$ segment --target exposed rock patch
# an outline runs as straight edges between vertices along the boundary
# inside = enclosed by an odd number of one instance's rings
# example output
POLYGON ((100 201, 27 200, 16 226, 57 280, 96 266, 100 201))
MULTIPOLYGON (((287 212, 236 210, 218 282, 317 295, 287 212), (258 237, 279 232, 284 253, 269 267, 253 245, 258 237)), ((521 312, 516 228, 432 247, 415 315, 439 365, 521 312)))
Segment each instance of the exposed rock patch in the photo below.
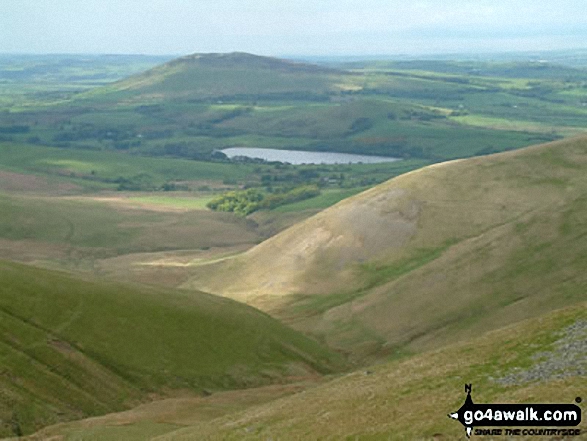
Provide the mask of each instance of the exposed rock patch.
POLYGON ((587 320, 578 320, 572 325, 566 328, 562 332, 562 337, 555 342, 553 350, 536 353, 532 358, 538 362, 527 369, 518 368, 502 377, 493 380, 498 383, 504 385, 519 385, 536 381, 544 381, 563 378, 573 376, 587 376, 587 320))

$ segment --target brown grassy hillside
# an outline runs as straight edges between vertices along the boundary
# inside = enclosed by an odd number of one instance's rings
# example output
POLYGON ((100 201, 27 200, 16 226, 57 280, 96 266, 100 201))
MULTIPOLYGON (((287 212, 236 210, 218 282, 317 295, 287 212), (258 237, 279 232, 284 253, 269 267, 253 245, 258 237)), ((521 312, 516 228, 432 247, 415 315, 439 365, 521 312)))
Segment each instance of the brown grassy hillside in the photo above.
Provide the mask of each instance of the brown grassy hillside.
POLYGON ((321 337, 333 346, 352 350, 356 355, 388 354, 429 348, 526 318, 585 299, 587 294, 587 196, 587 138, 578 138, 496 155, 439 164, 406 174, 340 203, 260 244, 237 258, 198 268, 186 287, 195 287, 252 304, 288 320, 299 328, 321 337))

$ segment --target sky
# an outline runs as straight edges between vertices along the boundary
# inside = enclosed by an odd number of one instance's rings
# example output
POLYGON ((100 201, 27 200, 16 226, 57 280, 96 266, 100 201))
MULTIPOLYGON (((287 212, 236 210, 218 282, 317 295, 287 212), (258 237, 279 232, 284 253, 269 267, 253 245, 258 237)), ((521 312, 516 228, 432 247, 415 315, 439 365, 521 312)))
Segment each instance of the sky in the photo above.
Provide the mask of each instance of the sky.
POLYGON ((587 5, 585 0, 430 0, 201 0, 0 0, 0 53, 85 53, 183 55, 192 53, 245 51, 262 55, 309 55, 313 56, 419 54, 515 51, 538 51, 581 48, 587 48, 587 5))

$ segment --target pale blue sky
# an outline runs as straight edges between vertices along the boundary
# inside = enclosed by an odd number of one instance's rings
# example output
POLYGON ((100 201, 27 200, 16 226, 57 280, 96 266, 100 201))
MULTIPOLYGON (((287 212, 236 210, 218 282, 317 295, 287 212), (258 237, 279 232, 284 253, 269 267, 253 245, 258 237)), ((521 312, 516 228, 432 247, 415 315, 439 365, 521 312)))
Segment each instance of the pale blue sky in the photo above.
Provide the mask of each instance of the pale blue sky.
POLYGON ((457 52, 529 51, 587 47, 587 0, 341 0, 273 1, 269 0, 0 0, 0 52, 35 53, 114 53, 187 54, 197 52, 217 52, 244 51, 267 55, 332 55, 421 54, 457 52))

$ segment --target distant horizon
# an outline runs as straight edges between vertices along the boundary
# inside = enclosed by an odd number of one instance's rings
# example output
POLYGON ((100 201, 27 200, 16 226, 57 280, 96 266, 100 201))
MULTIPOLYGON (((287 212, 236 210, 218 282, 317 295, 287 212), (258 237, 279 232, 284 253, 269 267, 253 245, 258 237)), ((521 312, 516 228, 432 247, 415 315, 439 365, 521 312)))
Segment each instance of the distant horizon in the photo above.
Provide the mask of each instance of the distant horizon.
POLYGON ((440 54, 480 53, 510 51, 544 51, 578 47, 587 49, 587 15, 580 12, 584 10, 584 0, 559 0, 555 4, 549 0, 448 0, 439 3, 432 0, 414 0, 408 3, 397 0, 337 0, 282 2, 270 0, 252 0, 245 2, 234 0, 124 0, 3 0, 0 4, 0 52, 26 54, 148 54, 154 56, 172 54, 244 52, 266 55, 292 54, 296 56, 363 56, 407 54, 421 56, 440 54))
POLYGON ((568 52, 587 52, 587 44, 583 47, 568 47, 557 49, 511 50, 462 51, 454 52, 448 52, 428 53, 424 52, 370 53, 361 54, 355 53, 344 54, 322 53, 318 54, 304 53, 279 53, 273 54, 239 50, 216 51, 202 52, 198 51, 188 52, 166 53, 131 52, 32 52, 0 51, 0 56, 139 56, 159 58, 168 58, 172 57, 176 58, 199 54, 222 54, 243 53, 257 56, 290 59, 301 58, 313 59, 326 58, 338 59, 399 58, 422 58, 439 57, 445 58, 457 56, 469 56, 514 55, 525 55, 560 54, 568 52))

